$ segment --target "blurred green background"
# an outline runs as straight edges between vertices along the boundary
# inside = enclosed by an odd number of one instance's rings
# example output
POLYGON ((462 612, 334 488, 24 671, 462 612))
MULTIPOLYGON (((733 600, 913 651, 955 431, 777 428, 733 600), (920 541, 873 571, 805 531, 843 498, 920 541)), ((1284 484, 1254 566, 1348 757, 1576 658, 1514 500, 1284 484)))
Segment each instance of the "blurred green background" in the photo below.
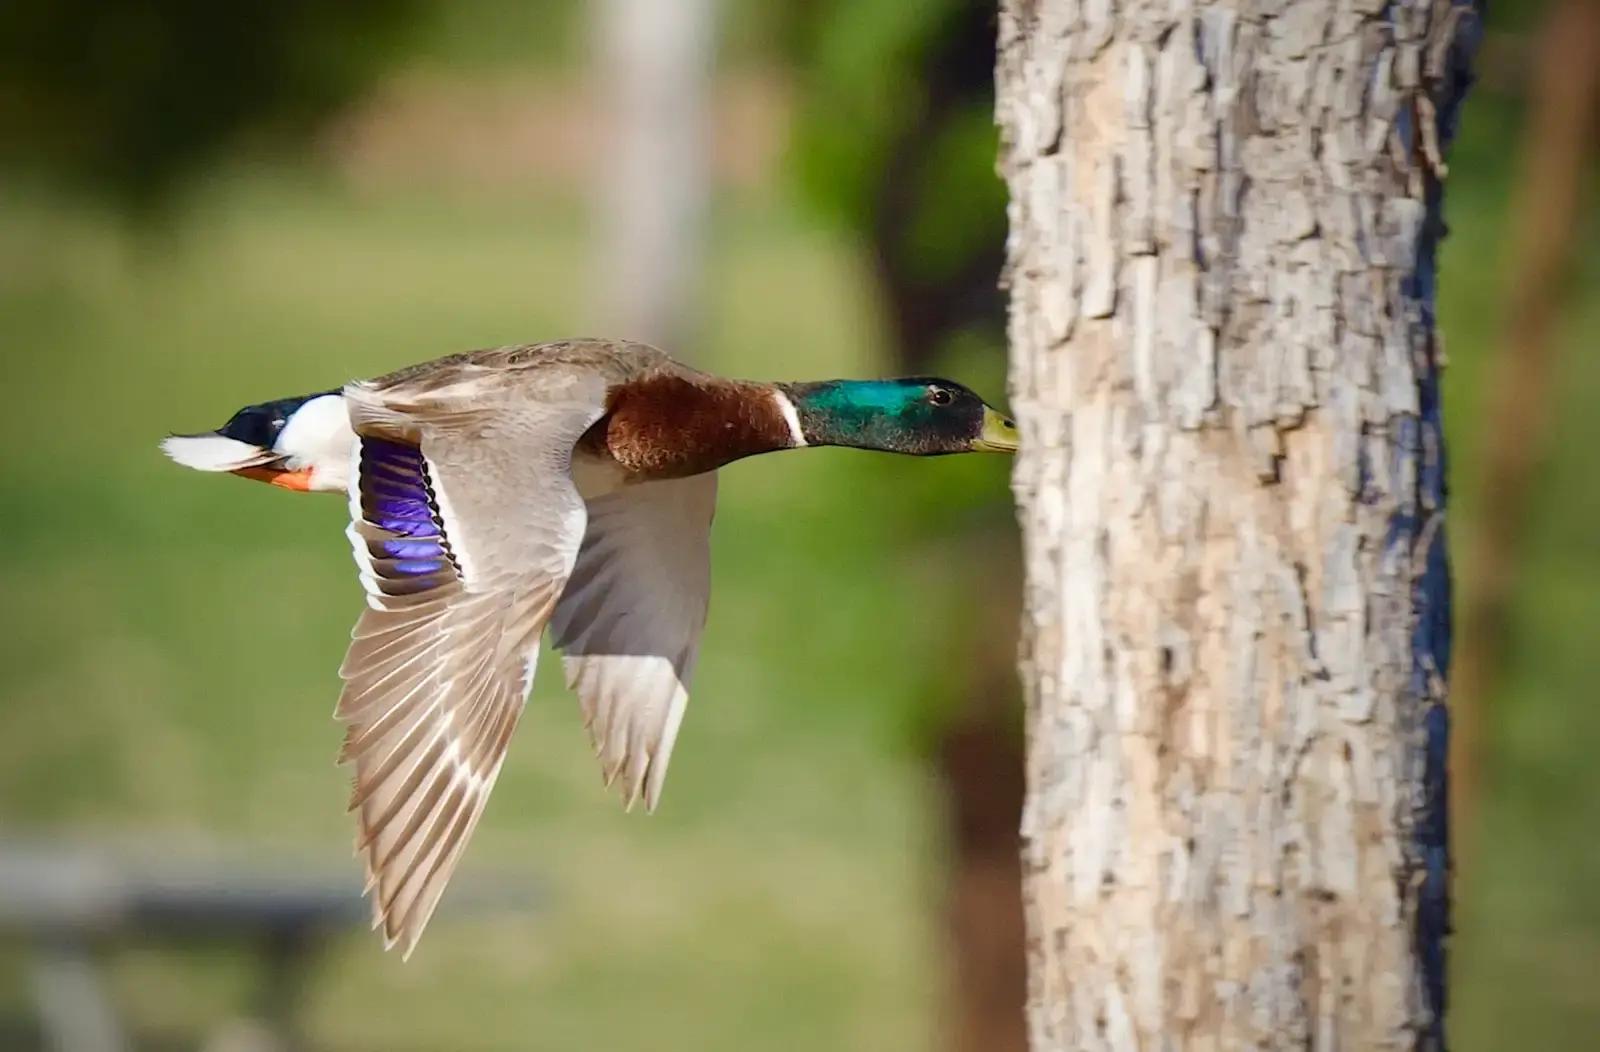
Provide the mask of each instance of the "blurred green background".
MULTIPOLYGON (((606 330, 593 290, 592 81, 584 4, 473 2, 376 5, 331 27, 285 20, 326 47, 287 50, 303 98, 262 89, 186 122, 160 150, 134 125, 154 118, 112 93, 26 94, 44 60, 5 54, 0 120, 62 129, 51 149, 0 148, 0 495, 8 524, 0 534, 0 834, 65 837, 146 849, 197 845, 336 874, 353 869, 331 711, 339 660, 357 604, 339 502, 178 471, 155 448, 163 433, 217 426, 239 405, 333 385, 460 349, 606 330), (80 132, 127 125, 126 146, 80 132)), ((922 1049, 944 1044, 951 835, 932 730, 972 686, 967 640, 1015 590, 1005 462, 995 457, 915 463, 824 451, 739 463, 725 471, 714 539, 714 597, 695 693, 660 813, 625 815, 601 785, 573 704, 548 660, 462 872, 530 882, 532 908, 490 912, 444 906, 415 958, 404 964, 361 930, 336 939, 308 979, 301 1022, 311 1046, 332 1049, 922 1049)), ((1575 1047, 1574 1035, 1600 1035, 1600 711, 1589 665, 1600 633, 1600 414, 1600 260, 1589 253, 1566 296, 1546 446, 1529 503, 1503 682, 1485 710, 1482 790, 1467 822, 1473 846, 1452 944, 1453 1030, 1458 1048, 1575 1047)), ((884 256, 870 229, 886 131, 916 122, 895 110, 956 2, 822 4, 798 18, 746 0, 723 8, 713 102, 714 178, 696 342, 682 356, 725 374, 786 379, 894 372, 904 328, 881 294, 884 256)), ((1477 485, 1489 364, 1500 349, 1516 145, 1526 126, 1524 85, 1513 68, 1470 97, 1451 162, 1441 294, 1459 578, 1470 593, 1473 511, 1495 498, 1477 485)), ((193 1047, 246 999, 257 964, 245 950, 130 943, 107 957, 115 996, 136 1034, 164 1047, 193 1047)), ((975 203, 941 224, 914 208, 900 229, 933 284, 994 248, 1003 202, 981 103, 942 110, 925 193, 975 203)), ((1004 369, 987 305, 946 323, 929 358, 997 397, 1004 369)), ((28 1016, 27 954, 0 947, 0 1018, 28 1016)), ((1534 32, 1541 10, 1524 5, 1490 24, 1514 41, 1534 32)), ((1600 234, 1589 211, 1579 243, 1600 234)))

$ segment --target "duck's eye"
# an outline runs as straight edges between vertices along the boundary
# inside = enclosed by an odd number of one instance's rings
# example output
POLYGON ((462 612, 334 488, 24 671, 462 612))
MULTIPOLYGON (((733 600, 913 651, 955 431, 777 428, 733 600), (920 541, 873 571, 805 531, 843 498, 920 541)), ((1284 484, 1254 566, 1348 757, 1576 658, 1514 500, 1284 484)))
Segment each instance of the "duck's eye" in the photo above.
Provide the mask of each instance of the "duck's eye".
POLYGON ((930 395, 930 400, 934 405, 941 406, 950 404, 953 400, 953 395, 949 390, 936 387, 931 390, 930 395))

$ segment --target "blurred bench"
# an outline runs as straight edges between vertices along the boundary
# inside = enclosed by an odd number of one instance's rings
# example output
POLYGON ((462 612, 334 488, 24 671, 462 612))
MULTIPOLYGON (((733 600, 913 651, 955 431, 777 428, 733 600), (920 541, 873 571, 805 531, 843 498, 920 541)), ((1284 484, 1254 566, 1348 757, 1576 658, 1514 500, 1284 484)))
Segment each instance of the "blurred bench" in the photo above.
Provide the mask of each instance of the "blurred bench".
MULTIPOLYGON (((222 862, 208 852, 155 854, 148 846, 136 852, 73 843, 0 839, 0 937, 25 945, 32 1000, 44 1045, 55 1052, 128 1052, 133 1047, 103 977, 106 950, 135 943, 195 941, 224 942, 252 947, 263 965, 253 1013, 263 1037, 255 1046, 290 1050, 301 1046, 295 1022, 302 983, 319 951, 336 935, 368 927, 369 907, 361 898, 356 863, 319 873, 281 863, 269 865, 222 862)), ((466 882, 454 889, 445 916, 462 908, 527 906, 530 898, 527 880, 487 887, 466 882)), ((381 944, 372 937, 372 952, 381 953, 381 944)))

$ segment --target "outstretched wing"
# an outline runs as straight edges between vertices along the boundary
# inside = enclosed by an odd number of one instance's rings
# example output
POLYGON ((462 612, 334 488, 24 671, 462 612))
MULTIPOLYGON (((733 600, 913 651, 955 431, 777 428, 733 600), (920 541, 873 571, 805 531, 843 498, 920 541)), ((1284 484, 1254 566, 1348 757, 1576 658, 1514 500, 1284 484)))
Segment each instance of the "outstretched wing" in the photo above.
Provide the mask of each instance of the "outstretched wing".
POLYGON ((709 533, 717 491, 714 473, 682 479, 638 484, 589 501, 587 530, 575 569, 556 608, 551 627, 553 645, 562 650, 568 685, 579 693, 586 724, 609 785, 621 775, 623 793, 630 807, 642 792, 649 809, 657 806, 674 742, 686 708, 688 691, 709 601, 709 533))
POLYGON ((387 946, 399 942, 409 955, 432 914, 489 796, 532 682, 538 641, 576 558, 585 529, 585 510, 568 473, 572 446, 602 411, 603 392, 547 405, 520 417, 429 405, 426 416, 383 391, 357 386, 346 390, 360 447, 351 490, 351 540, 368 598, 340 672, 345 684, 335 715, 347 725, 341 760, 356 768, 350 808, 358 817, 357 851, 364 859, 375 925, 382 925, 387 946))

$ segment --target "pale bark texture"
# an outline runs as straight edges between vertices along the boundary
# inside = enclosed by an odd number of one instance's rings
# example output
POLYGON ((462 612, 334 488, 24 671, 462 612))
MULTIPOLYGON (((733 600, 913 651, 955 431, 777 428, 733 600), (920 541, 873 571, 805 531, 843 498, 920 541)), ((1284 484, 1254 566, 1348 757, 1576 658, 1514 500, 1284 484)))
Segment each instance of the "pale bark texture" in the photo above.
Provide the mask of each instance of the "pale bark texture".
POLYGON ((1028 725, 1023 889, 1029 934, 1029 1037, 1035 1052, 1144 1049, 1400 1049, 1441 1047, 1448 869, 1444 770, 1449 598, 1433 291, 1444 164, 1478 21, 1472 5, 1450 0, 1260 0, 1253 2, 1002 0, 997 78, 1002 170, 1012 196, 1008 266, 1013 403, 1024 435, 1015 475, 1027 569, 1022 658, 1028 725))

